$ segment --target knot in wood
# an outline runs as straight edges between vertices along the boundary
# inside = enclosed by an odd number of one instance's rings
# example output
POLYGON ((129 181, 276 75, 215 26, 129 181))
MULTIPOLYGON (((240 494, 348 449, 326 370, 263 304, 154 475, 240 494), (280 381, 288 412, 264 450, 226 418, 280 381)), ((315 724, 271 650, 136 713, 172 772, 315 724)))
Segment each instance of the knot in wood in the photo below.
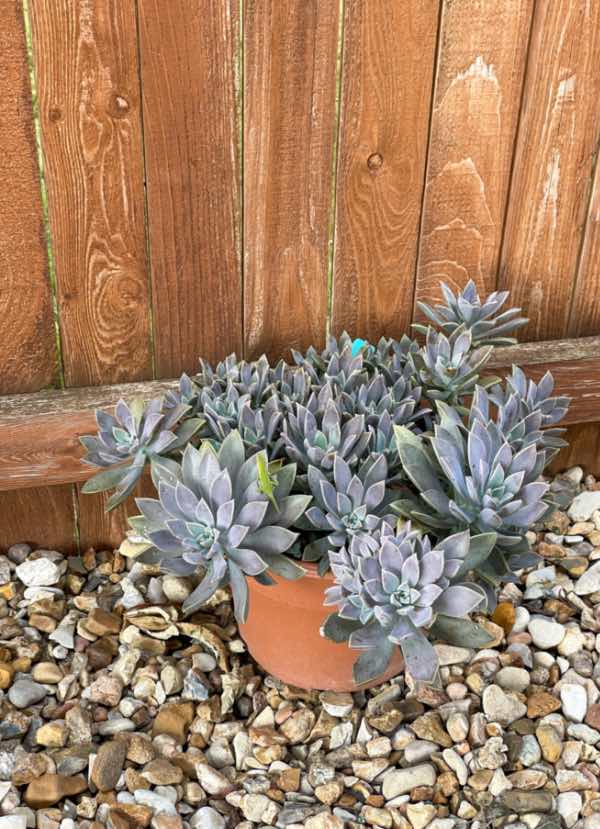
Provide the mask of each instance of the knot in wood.
POLYGON ((383 158, 381 154, 376 152, 370 155, 367 160, 367 165, 370 171, 375 172, 381 168, 383 164, 383 158))
POLYGON ((129 101, 128 103, 127 99, 120 95, 115 95, 112 100, 112 104, 111 108, 112 110, 112 114, 116 117, 124 117, 128 112, 130 108, 129 101))

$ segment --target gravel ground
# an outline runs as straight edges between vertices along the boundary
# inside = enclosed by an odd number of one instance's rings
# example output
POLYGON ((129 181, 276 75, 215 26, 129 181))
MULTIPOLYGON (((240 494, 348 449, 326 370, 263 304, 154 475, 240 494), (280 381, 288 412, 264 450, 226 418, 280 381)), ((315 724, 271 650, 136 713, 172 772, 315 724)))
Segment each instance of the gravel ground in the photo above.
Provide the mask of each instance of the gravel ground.
POLYGON ((495 638, 490 647, 479 651, 439 644, 442 686, 415 688, 404 675, 376 689, 351 695, 300 691, 263 674, 251 660, 237 631, 227 593, 221 591, 203 612, 184 620, 179 607, 194 585, 106 551, 66 559, 57 552, 14 545, 0 559, 0 812, 0 829, 90 827, 186 829, 269 826, 316 829, 360 826, 445 829, 507 825, 527 829, 567 826, 600 829, 600 483, 576 467, 552 483, 562 504, 535 536, 541 565, 504 589, 493 619, 479 618, 495 638))

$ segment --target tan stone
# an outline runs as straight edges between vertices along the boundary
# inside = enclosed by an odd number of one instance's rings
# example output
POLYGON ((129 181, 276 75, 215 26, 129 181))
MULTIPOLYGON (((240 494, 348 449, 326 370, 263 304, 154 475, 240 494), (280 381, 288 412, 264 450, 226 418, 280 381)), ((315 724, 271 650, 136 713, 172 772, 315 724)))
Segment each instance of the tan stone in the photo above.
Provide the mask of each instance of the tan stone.
POLYGON ((12 775, 12 781, 15 786, 20 786, 28 784, 33 780, 40 777, 46 773, 55 771, 55 764, 45 753, 29 753, 17 755, 15 764, 12 775))
POLYGON ((342 780, 338 779, 334 779, 315 788, 315 795, 318 799, 318 800, 327 805, 332 805, 337 802, 344 790, 344 785, 342 780))
POLYGON ((94 607, 91 611, 85 621, 85 626, 88 631, 95 635, 100 636, 107 634, 118 634, 121 627, 121 618, 116 614, 106 611, 98 607, 94 607))
POLYGON ((141 773, 152 785, 175 785, 183 781, 183 772, 181 768, 173 764, 165 758, 157 758, 146 765, 141 773))
POLYGON ((60 748, 65 746, 67 741, 68 728, 64 720, 55 720, 45 724, 37 730, 35 737, 36 744, 50 748, 60 748))
POLYGON ((58 684, 64 676, 60 666, 52 662, 40 662, 33 666, 32 673, 32 677, 34 681, 44 684, 58 684))
POLYGON ((281 771, 277 779, 277 786, 285 792, 295 792, 299 790, 300 782, 300 769, 296 768, 289 768, 281 771))
POLYGON ((159 734, 167 734, 175 738, 178 743, 184 743, 189 729, 194 717, 194 706, 192 702, 182 702, 163 705, 159 711, 153 725, 153 733, 155 736, 159 734))
POLYGON ((29 783, 24 795, 24 802, 33 809, 42 809, 56 804, 66 797, 72 797, 85 791, 89 787, 86 780, 82 775, 68 776, 54 774, 44 774, 29 783))
POLYGON ((536 691, 527 698, 527 716, 532 719, 543 717, 560 709, 561 705, 560 700, 551 694, 545 691, 536 691))
POLYGON ((0 689, 4 690, 8 688, 12 682, 15 670, 13 664, 5 662, 0 662, 0 689))
POLYGON ((308 708, 303 708, 296 711, 281 725, 280 730, 290 742, 295 744, 303 742, 310 734, 315 724, 316 718, 312 710, 308 708))
POLYGON ((446 748, 452 747, 453 743, 452 739, 443 726, 441 719, 437 713, 429 712, 418 718, 410 725, 411 730, 421 739, 433 742, 446 748))
POLYGON ((115 829, 144 829, 149 826, 154 811, 148 806, 135 804, 121 804, 114 806, 110 809, 109 815, 109 819, 115 829))
POLYGON ((536 736, 541 748, 542 754, 545 761, 553 764, 557 762, 561 755, 563 747, 562 741, 557 731, 549 724, 540 724, 536 730, 536 736))
POLYGON ((127 746, 125 740, 111 740, 101 745, 94 760, 90 777, 91 781, 99 792, 104 792, 114 790, 121 774, 125 762, 127 750, 127 746))

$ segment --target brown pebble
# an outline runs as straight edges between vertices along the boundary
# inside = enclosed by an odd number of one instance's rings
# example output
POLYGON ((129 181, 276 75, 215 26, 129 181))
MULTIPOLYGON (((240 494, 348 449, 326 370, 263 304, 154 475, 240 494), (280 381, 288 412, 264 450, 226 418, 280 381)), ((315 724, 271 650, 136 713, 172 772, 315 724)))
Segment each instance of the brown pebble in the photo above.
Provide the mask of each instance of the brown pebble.
POLYGON ((30 782, 24 794, 24 802, 33 809, 42 809, 56 804, 66 797, 72 797, 87 790, 88 786, 86 779, 82 775, 68 776, 46 773, 30 782))

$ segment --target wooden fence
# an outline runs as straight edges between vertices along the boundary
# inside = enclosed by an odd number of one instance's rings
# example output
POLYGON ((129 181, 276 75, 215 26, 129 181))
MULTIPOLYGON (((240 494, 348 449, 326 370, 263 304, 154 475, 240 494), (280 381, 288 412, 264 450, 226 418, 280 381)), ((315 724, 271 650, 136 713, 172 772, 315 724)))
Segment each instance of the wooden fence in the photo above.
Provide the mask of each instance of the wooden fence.
POLYGON ((587 339, 521 353, 526 363, 553 362, 563 384, 576 398, 571 455, 600 470, 600 436, 594 421, 600 387, 600 237, 600 174, 596 165, 600 126, 600 0, 161 0, 2 0, 0 83, 0 394, 0 474, 0 547, 21 539, 70 548, 113 543, 124 530, 124 511, 104 516, 102 496, 80 496, 75 436, 89 428, 90 407, 98 399, 113 403, 116 392, 106 386, 170 378, 195 368, 198 355, 215 360, 234 350, 249 356, 322 343, 327 330, 373 338, 407 331, 418 299, 434 299, 440 278, 456 286, 473 277, 483 291, 507 287, 531 317, 523 341, 587 339), (57 458, 61 474, 50 473, 57 458))

